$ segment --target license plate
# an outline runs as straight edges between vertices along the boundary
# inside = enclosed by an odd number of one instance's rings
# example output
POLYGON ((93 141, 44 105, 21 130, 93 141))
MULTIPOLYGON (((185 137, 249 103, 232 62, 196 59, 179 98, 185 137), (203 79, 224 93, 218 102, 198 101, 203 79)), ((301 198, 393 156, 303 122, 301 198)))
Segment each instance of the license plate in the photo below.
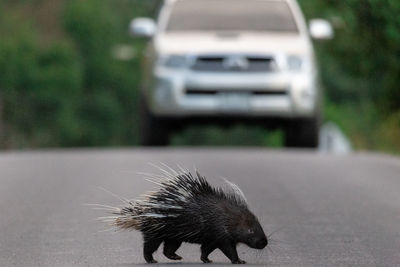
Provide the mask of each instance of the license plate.
POLYGON ((221 109, 222 110, 226 112, 245 111, 249 109, 249 94, 247 93, 220 93, 220 97, 221 109))

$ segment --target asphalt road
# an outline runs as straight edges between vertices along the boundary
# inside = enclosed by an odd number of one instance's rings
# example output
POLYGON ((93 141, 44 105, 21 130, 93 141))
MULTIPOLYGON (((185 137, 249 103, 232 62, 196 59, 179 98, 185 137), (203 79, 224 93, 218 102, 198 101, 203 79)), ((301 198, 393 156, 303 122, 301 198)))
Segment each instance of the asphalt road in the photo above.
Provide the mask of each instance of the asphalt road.
MULTIPOLYGON (((215 184, 221 184, 221 177, 227 177, 240 186, 248 198, 251 208, 258 216, 267 233, 277 230, 272 236, 278 242, 261 252, 240 245, 239 252, 241 258, 254 265, 271 266, 391 266, 400 265, 400 160, 394 157, 372 154, 356 154, 344 156, 330 156, 312 152, 260 150, 208 150, 183 149, 183 150, 100 150, 85 151, 5 153, 0 154, 0 266, 132 266, 144 264, 140 234, 136 232, 104 232, 105 226, 94 218, 105 215, 83 204, 88 203, 119 204, 119 200, 97 188, 102 187, 125 197, 133 198, 147 190, 153 189, 154 185, 145 181, 137 172, 159 172, 149 164, 163 162, 173 166, 177 164, 190 168, 195 166, 215 184)), ((177 252, 184 257, 183 265, 200 265, 199 245, 185 244, 177 252)), ((210 256, 215 265, 230 263, 218 250, 210 256)), ((154 257, 167 266, 172 264, 159 251, 154 257)))

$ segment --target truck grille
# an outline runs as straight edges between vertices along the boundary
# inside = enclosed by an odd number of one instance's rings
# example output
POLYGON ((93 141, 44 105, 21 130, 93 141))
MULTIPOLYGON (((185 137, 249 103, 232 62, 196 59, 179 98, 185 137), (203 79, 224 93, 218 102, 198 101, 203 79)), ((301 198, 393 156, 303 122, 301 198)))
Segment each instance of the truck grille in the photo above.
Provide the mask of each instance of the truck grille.
POLYGON ((194 96, 199 95, 216 95, 220 93, 246 93, 251 95, 266 96, 283 96, 288 94, 287 90, 285 89, 273 90, 262 90, 254 89, 250 90, 246 89, 240 89, 230 90, 222 89, 224 90, 218 89, 214 89, 194 88, 187 88, 185 91, 186 95, 190 95, 194 96))
POLYGON ((236 55, 216 56, 201 56, 197 57, 193 65, 192 64, 192 69, 197 71, 218 72, 271 72, 276 70, 277 66, 275 61, 272 57, 268 56, 248 56, 236 55))

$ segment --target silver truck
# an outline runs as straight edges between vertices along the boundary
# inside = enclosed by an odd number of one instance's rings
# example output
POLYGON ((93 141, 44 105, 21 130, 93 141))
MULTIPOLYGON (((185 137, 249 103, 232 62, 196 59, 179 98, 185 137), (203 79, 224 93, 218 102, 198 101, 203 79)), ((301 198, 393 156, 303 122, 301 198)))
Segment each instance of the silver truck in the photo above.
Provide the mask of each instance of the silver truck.
POLYGON ((150 18, 135 18, 130 25, 130 30, 133 35, 150 39, 144 54, 142 69, 142 78, 140 112, 141 120, 140 127, 142 145, 166 145, 172 132, 193 123, 207 123, 230 124, 234 122, 256 123, 268 127, 282 127, 285 133, 285 145, 296 147, 316 147, 318 143, 318 134, 321 117, 321 94, 318 82, 318 72, 314 57, 314 51, 310 36, 316 39, 330 39, 333 35, 332 27, 327 21, 320 19, 311 20, 308 27, 296 0, 165 0, 160 10, 157 22, 150 18))

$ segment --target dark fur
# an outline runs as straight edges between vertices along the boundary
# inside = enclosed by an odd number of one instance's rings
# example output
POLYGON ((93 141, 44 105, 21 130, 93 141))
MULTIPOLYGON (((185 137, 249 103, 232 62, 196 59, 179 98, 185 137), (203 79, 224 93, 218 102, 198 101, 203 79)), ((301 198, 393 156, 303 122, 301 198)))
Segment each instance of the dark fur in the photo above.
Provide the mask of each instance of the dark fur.
POLYGON ((138 202, 129 202, 128 206, 115 213, 116 217, 114 224, 124 229, 135 229, 143 232, 144 246, 143 254, 147 263, 156 263, 152 255, 164 241, 164 255, 170 259, 177 260, 183 259, 175 253, 183 242, 201 244, 201 260, 205 263, 211 262, 208 258, 209 254, 218 248, 235 264, 246 263, 238 257, 236 247, 238 243, 243 243, 252 248, 263 249, 267 244, 267 238, 256 217, 249 211, 245 199, 235 192, 226 192, 219 188, 214 188, 198 173, 194 176, 190 173, 176 174, 172 177, 160 183, 161 187, 158 191, 148 196, 145 200, 138 202))

